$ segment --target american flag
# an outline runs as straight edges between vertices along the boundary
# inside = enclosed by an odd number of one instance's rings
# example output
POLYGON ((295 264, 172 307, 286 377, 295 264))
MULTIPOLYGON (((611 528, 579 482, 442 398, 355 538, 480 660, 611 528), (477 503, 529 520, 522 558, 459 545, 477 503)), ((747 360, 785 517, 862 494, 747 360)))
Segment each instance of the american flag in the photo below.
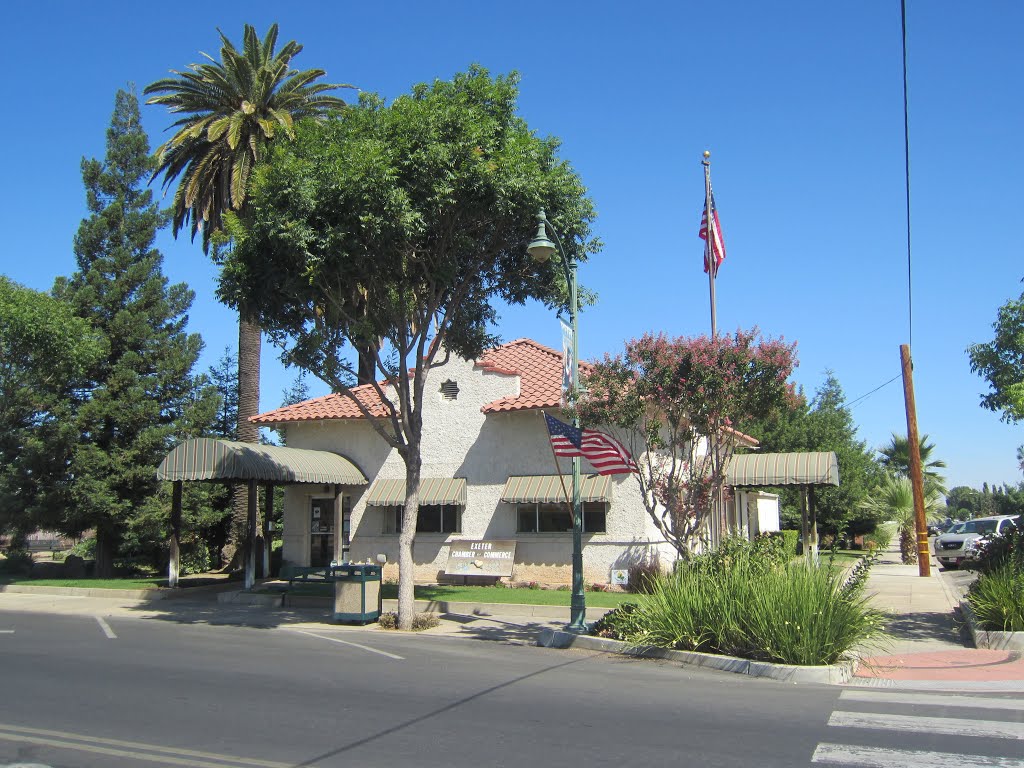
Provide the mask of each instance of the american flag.
MULTIPOLYGON (((709 270, 709 251, 713 253, 714 261, 714 274, 717 275, 718 269, 724 260, 726 255, 718 211, 712 191, 710 198, 710 205, 712 213, 712 237, 709 244, 705 249, 704 268, 706 274, 709 270)), ((701 220, 699 235, 700 239, 708 240, 708 229, 707 225, 708 213, 706 203, 701 220)))
POLYGON ((638 468, 627 449, 612 437, 596 430, 578 428, 560 421, 544 413, 552 447, 556 456, 569 457, 581 456, 587 459, 598 473, 604 475, 637 472, 638 468))

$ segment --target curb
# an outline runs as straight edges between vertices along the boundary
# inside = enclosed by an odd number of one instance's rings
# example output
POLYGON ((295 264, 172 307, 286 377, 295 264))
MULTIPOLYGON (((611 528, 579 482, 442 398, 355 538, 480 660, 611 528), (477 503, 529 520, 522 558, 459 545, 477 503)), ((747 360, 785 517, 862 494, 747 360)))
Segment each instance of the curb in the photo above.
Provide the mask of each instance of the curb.
POLYGON ((850 681, 857 663, 850 661, 834 665, 812 666, 786 665, 697 652, 662 649, 648 646, 634 646, 625 642, 556 630, 544 629, 538 635, 537 646, 553 648, 572 648, 627 655, 642 658, 654 658, 672 661, 691 666, 798 684, 818 684, 841 685, 850 681))
POLYGON ((147 602, 169 599, 185 599, 190 597, 225 592, 236 588, 236 583, 222 585, 216 584, 203 586, 171 589, 167 588, 121 589, 111 589, 76 587, 70 587, 0 584, 0 593, 55 595, 62 595, 97 598, 137 600, 147 602))
POLYGON ((965 619, 976 647, 984 649, 1020 651, 1024 651, 1024 632, 989 631, 981 629, 970 603, 966 600, 962 600, 959 607, 965 619))

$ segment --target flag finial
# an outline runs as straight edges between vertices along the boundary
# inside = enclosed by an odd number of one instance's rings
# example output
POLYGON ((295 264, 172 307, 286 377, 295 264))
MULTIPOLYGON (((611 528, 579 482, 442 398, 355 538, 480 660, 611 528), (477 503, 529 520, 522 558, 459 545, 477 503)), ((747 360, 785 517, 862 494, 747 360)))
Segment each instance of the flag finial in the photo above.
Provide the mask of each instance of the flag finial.
POLYGON ((711 155, 711 153, 708 149, 703 152, 703 156, 705 159, 709 159, 711 155))

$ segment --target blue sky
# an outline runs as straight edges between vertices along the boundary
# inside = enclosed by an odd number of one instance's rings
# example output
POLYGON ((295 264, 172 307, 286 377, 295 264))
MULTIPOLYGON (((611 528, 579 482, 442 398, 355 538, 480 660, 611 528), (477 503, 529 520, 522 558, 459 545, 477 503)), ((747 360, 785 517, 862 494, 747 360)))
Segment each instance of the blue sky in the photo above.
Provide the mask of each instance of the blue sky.
MULTIPOLYGON (((599 303, 581 316, 580 345, 584 359, 621 350, 625 341, 650 330, 685 336, 709 332, 708 293, 697 230, 703 199, 702 150, 709 149, 728 256, 717 281, 719 330, 755 327, 799 344, 798 382, 811 394, 831 368, 846 391, 862 438, 875 447, 907 428, 900 379, 860 399, 900 374, 899 346, 911 341, 919 422, 948 464, 949 485, 1020 482, 1014 454, 1024 432, 977 405, 985 384, 969 370, 965 347, 991 338, 997 307, 1022 292, 1021 180, 1024 176, 1022 101, 1024 3, 908 0, 913 248, 913 336, 908 322, 899 0, 744 2, 395 2, 215 3, 185 12, 154 3, 17 3, 6 11, 8 36, 2 53, 9 107, 0 128, 5 157, 0 220, 4 234, 1 273, 41 291, 75 268, 71 243, 85 208, 79 166, 82 157, 101 157, 116 90, 131 83, 143 86, 218 50, 217 26, 240 44, 242 25, 280 23, 282 39, 305 44, 296 66, 325 68, 331 82, 349 82, 392 99, 418 82, 449 77, 476 62, 496 73, 521 73, 521 114, 539 134, 556 135, 595 199, 604 251, 581 269, 581 282, 599 294, 599 303)), ((212 298, 216 273, 197 245, 164 232, 158 240, 170 279, 187 282, 197 292, 189 326, 205 338, 204 370, 236 341, 236 318, 212 298)), ((557 348, 561 341, 554 315, 533 305, 503 310, 499 333, 507 340, 528 336, 557 348)), ((276 407, 295 373, 282 370, 269 346, 264 355, 262 407, 276 407)), ((161 107, 143 107, 143 119, 155 149, 171 121, 161 107)), ((312 380, 313 394, 327 391, 312 380)))

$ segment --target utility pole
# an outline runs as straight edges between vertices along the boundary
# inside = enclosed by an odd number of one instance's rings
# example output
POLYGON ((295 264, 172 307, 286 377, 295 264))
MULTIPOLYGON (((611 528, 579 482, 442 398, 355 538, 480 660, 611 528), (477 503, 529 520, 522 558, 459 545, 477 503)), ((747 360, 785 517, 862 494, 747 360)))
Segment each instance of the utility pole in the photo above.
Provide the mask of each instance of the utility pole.
POLYGON ((925 517, 923 479, 916 409, 912 376, 912 364, 909 345, 905 344, 900 347, 906 413, 910 462, 910 472, 913 492, 919 575, 925 577, 930 576, 930 565, 927 526, 925 517))

